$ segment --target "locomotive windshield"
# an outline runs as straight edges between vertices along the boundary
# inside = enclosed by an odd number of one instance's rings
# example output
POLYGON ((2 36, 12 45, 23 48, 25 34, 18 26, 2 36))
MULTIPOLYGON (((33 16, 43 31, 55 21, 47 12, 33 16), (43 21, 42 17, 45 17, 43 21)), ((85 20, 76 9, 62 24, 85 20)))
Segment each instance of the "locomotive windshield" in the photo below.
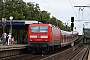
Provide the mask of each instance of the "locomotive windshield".
POLYGON ((47 32, 48 31, 48 27, 46 26, 31 26, 30 31, 33 32, 47 32))

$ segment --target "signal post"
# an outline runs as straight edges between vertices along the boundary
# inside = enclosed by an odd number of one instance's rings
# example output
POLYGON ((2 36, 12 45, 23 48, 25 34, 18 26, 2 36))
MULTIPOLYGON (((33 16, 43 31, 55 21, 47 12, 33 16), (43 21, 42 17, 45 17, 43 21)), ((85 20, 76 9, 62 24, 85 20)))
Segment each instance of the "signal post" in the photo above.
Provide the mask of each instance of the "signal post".
MULTIPOLYGON (((73 33, 74 21, 74 17, 71 17, 71 26, 72 36, 73 38, 73 33)), ((71 46, 74 46, 74 42, 73 43, 72 41, 71 46)))

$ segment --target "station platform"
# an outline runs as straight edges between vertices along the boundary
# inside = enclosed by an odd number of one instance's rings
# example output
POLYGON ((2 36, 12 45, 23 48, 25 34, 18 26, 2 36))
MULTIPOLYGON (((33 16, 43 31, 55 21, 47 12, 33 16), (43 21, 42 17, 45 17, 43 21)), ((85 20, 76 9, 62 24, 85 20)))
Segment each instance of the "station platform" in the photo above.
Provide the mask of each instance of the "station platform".
POLYGON ((27 47, 27 44, 19 44, 7 45, 0 44, 0 51, 10 50, 17 49, 23 49, 27 47))
POLYGON ((26 49, 28 44, 19 44, 7 45, 0 44, 0 58, 3 57, 14 55, 20 54, 25 52, 22 51, 24 50, 22 49, 26 49))

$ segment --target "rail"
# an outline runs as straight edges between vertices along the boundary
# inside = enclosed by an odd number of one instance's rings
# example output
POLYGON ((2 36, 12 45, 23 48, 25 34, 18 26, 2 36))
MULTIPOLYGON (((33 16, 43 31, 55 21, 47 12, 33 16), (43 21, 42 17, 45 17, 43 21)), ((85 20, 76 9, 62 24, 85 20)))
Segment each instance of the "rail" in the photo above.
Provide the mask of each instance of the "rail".
POLYGON ((87 57, 89 53, 89 50, 87 45, 85 48, 79 51, 67 60, 87 60, 88 57, 87 57))

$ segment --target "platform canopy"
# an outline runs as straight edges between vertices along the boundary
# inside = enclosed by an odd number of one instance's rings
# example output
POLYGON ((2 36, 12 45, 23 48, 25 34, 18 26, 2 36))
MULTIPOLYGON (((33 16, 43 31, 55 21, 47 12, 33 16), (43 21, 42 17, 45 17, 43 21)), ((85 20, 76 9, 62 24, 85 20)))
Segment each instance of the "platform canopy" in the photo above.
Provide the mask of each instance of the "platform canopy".
MULTIPOLYGON (((42 23, 34 20, 12 20, 12 23, 13 28, 27 28, 27 25, 32 24, 34 24, 37 23, 35 24, 42 23)), ((7 20, 4 24, 4 21, 3 23, 1 19, 0 22, 0 26, 2 26, 0 27, 5 26, 9 27, 11 22, 10 20, 7 20)))
MULTIPOLYGON (((34 20, 13 20, 12 23, 12 25, 23 25, 36 23, 42 23, 34 20)), ((4 24, 9 25, 10 25, 10 20, 7 20, 4 24)), ((0 20, 0 26, 3 26, 3 22, 0 20)))

